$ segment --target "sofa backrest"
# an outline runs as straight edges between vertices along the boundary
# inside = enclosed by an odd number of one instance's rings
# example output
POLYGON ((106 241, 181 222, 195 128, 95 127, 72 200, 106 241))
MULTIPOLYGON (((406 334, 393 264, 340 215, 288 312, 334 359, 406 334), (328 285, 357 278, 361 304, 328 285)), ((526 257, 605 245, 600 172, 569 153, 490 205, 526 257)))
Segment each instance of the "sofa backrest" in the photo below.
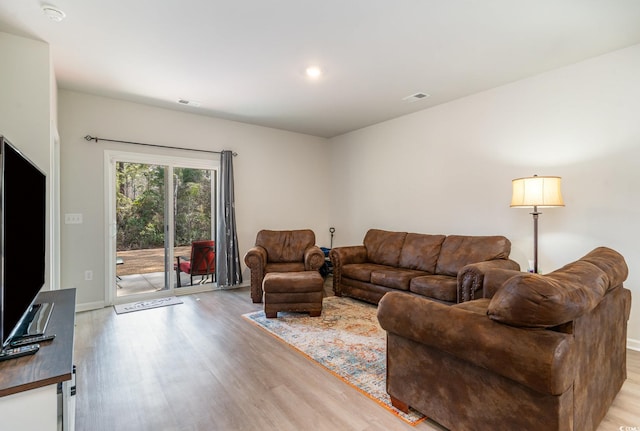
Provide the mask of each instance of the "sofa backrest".
POLYGON ((363 241, 367 254, 367 260, 372 263, 417 270, 443 275, 456 276, 459 270, 468 264, 497 259, 508 259, 511 247, 510 241, 505 236, 465 236, 453 235, 449 236, 389 231, 377 229, 370 229, 366 234, 363 241))
POLYGON ((315 245, 315 235, 313 231, 308 229, 302 230, 286 230, 282 231, 262 230, 258 232, 255 245, 263 247, 267 253, 267 261, 276 263, 295 262, 304 262, 304 254, 306 249, 315 245))
POLYGON ((446 237, 445 235, 434 235, 426 234, 408 233, 405 238, 401 251, 399 259, 399 266, 402 268, 413 269, 431 273, 435 273, 436 265, 441 249, 443 243, 446 237))
POLYGON ((622 255, 612 249, 605 247, 598 247, 580 259, 580 260, 589 262, 595 265, 605 272, 609 280, 609 285, 608 289, 610 290, 619 286, 625 281, 628 276, 628 267, 622 255))
POLYGON ((397 267, 399 263, 400 254, 407 232, 394 232, 375 229, 370 229, 366 234, 362 244, 366 247, 368 261, 373 263, 397 267))
POLYGON ((510 278, 498 289, 488 306, 487 313, 490 319, 514 326, 543 328, 557 326, 572 321, 595 308, 608 291, 620 287, 628 274, 628 268, 622 256, 613 250, 603 247, 594 250, 579 260, 569 264, 547 275, 523 273, 510 278))
POLYGON ((442 245, 436 267, 435 274, 456 276, 461 268, 469 264, 498 259, 508 259, 510 254, 511 247, 511 243, 505 236, 469 236, 451 235, 446 237, 442 245))

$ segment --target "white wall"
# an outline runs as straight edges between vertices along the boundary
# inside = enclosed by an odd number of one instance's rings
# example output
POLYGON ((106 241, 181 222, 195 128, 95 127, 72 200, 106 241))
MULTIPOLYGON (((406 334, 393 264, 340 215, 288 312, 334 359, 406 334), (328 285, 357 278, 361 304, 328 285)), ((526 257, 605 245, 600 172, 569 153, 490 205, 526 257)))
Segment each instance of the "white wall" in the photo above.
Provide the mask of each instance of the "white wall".
POLYGON ((45 172, 49 174, 50 148, 49 144, 51 135, 50 122, 50 67, 49 46, 45 43, 0 32, 0 51, 2 58, 2 66, 0 70, 0 133, 5 136, 45 172))
MULTIPOLYGON (((84 223, 80 225, 61 225, 62 287, 77 287, 79 308, 104 305, 105 238, 104 150, 118 150, 190 157, 210 157, 201 153, 176 150, 166 150, 112 143, 84 141, 86 134, 111 139, 210 150, 230 149, 238 153, 234 165, 237 228, 242 258, 247 249, 253 245, 259 229, 283 229, 312 228, 316 233, 318 244, 328 244, 328 182, 329 158, 326 139, 158 108, 64 90, 59 90, 59 125, 61 144, 61 213, 83 213, 84 223), (94 270, 93 281, 84 281, 84 270, 94 270)), ((248 282, 249 275, 245 267, 243 275, 248 282)))
POLYGON ((55 89, 51 87, 54 82, 50 56, 49 46, 45 43, 0 32, 0 56, 2 63, 0 70, 0 133, 17 147, 47 175, 48 199, 47 243, 45 289, 57 288, 56 283, 51 283, 52 278, 55 282, 55 265, 52 265, 51 236, 53 230, 53 185, 55 181, 51 171, 51 145, 55 132, 55 106, 52 100, 55 95, 55 89))
POLYGON ((337 228, 334 245, 359 244, 368 228, 451 234, 503 234, 512 240, 512 256, 524 269, 532 255, 532 217, 527 209, 509 209, 512 178, 534 175, 561 175, 566 208, 544 209, 540 218, 539 255, 541 271, 548 272, 580 257, 601 244, 613 248, 624 255, 630 269, 626 284, 635 298, 628 327, 632 346, 640 348, 640 174, 640 44, 619 51, 344 135, 331 139, 332 194, 329 223, 337 228))

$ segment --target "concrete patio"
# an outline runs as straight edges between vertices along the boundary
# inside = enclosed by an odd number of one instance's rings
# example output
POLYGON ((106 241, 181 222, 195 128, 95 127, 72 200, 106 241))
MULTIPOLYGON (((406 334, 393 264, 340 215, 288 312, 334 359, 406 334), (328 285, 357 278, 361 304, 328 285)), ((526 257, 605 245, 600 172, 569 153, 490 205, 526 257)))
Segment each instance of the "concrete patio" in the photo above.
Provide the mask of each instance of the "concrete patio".
MULTIPOLYGON (((165 248, 157 248, 153 249, 130 250, 117 252, 117 257, 123 263, 116 265, 116 274, 117 296, 120 297, 135 294, 151 293, 165 290, 164 256, 165 248)), ((179 256, 188 259, 190 256, 191 246, 183 246, 174 248, 174 256, 179 256)), ((182 287, 189 287, 191 284, 191 278, 189 274, 184 273, 180 273, 182 287)), ((174 267, 175 259, 171 264, 170 269, 172 278, 175 277, 174 267)), ((200 284, 201 276, 194 276, 194 285, 200 284)), ((213 284, 212 278, 210 278, 203 284, 213 284)))

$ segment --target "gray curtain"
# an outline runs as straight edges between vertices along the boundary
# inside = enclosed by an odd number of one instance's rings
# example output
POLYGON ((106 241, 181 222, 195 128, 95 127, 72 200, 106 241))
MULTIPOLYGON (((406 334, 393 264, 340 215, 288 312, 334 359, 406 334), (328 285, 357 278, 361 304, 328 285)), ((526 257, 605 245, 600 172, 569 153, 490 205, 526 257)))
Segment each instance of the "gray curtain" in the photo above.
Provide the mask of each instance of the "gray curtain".
POLYGON ((242 276, 237 236, 234 197, 233 164, 233 155, 231 151, 226 150, 221 152, 220 183, 220 191, 217 206, 216 263, 216 279, 219 286, 224 287, 233 286, 242 283, 242 276))

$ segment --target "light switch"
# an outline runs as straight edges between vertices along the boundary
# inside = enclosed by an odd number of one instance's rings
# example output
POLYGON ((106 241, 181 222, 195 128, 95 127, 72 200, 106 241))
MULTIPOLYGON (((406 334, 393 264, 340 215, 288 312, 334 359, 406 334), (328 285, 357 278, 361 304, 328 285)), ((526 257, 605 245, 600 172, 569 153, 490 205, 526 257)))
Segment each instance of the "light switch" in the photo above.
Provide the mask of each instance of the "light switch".
POLYGON ((83 222, 83 215, 81 214, 65 214, 65 224, 82 224, 83 222))

